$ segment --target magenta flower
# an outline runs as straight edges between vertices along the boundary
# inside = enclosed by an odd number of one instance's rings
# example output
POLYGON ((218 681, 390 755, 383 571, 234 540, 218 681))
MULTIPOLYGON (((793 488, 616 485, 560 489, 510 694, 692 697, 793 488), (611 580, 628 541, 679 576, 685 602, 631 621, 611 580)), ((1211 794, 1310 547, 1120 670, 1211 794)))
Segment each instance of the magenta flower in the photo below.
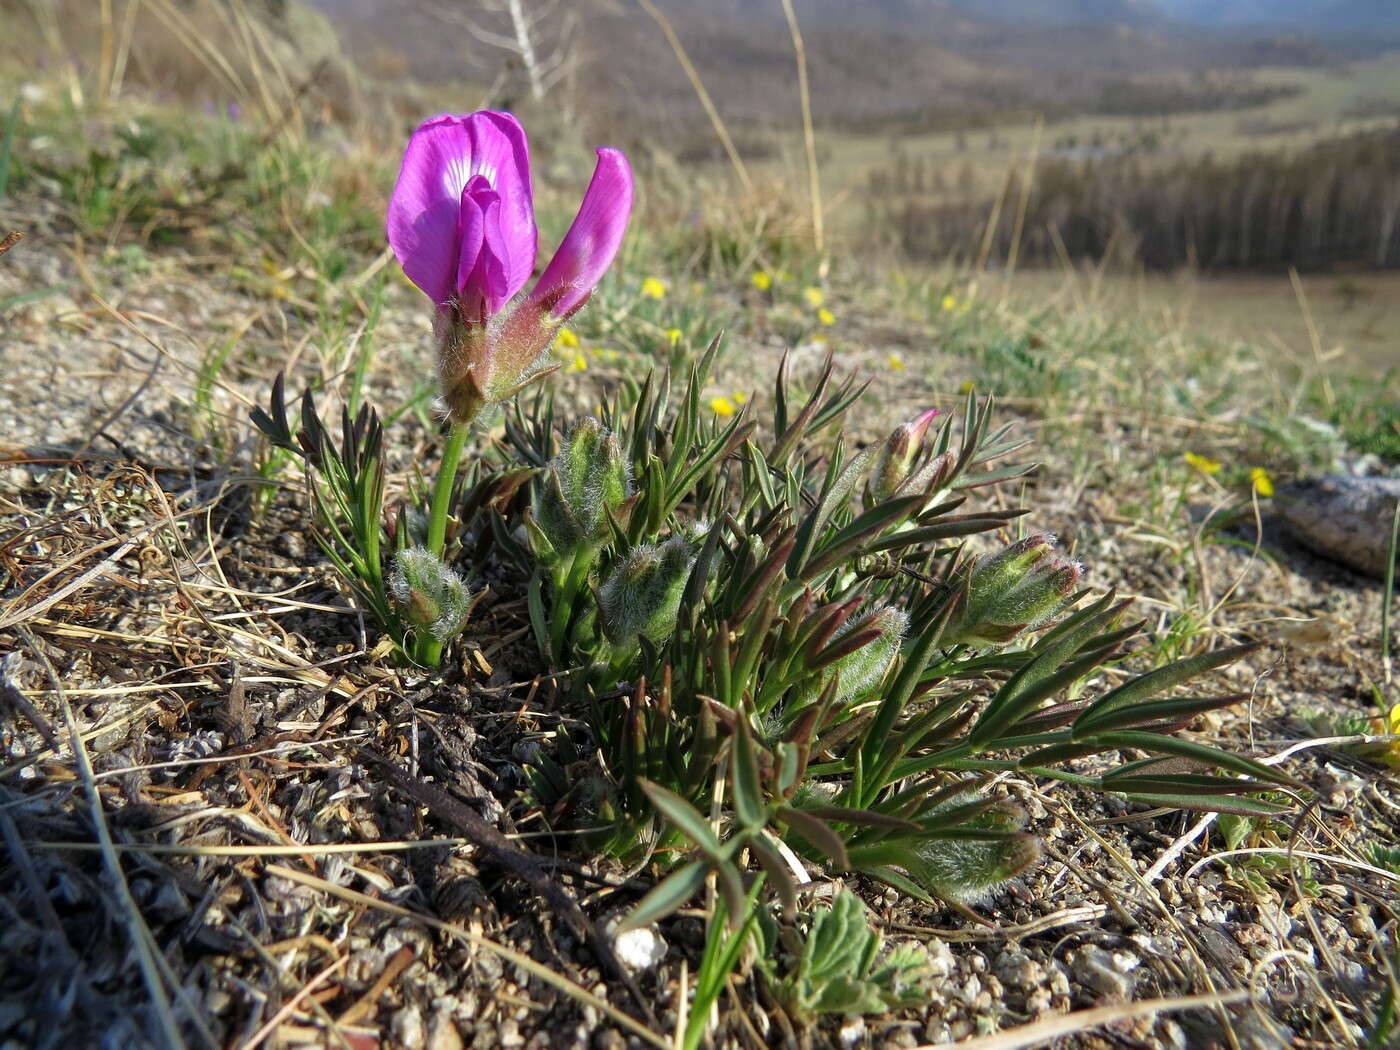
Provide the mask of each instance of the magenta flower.
POLYGON ((537 365, 558 327, 584 304, 618 252, 632 207, 632 175, 625 155, 614 149, 599 149, 596 169, 574 222, 552 260, 528 294, 516 300, 535 269, 537 240, 526 135, 511 114, 483 111, 463 116, 441 115, 424 122, 411 136, 387 213, 387 238, 406 275, 435 303, 443 397, 455 422, 468 421, 486 404, 504 400, 541 373, 537 365))

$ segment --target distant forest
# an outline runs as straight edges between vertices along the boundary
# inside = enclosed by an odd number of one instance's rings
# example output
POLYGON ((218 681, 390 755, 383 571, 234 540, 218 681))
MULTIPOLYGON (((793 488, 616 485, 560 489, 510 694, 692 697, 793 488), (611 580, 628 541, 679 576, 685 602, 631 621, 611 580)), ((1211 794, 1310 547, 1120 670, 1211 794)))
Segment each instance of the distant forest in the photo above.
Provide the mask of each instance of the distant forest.
MULTIPOLYGON (((1058 262, 1064 258, 1131 261, 1149 268, 1257 269, 1400 268, 1400 130, 1400 126, 1324 141, 1294 153, 1258 153, 1222 161, 1209 156, 1174 162, 1130 156, 1042 160, 1037 167, 1023 222, 1019 223, 1020 175, 1011 179, 990 242, 990 259, 1007 258, 1020 225, 1019 259, 1029 262, 1058 262)), ((965 200, 924 200, 914 197, 892 205, 879 217, 898 231, 899 246, 912 257, 977 256, 987 245, 987 223, 994 209, 988 201, 973 207, 965 200)))

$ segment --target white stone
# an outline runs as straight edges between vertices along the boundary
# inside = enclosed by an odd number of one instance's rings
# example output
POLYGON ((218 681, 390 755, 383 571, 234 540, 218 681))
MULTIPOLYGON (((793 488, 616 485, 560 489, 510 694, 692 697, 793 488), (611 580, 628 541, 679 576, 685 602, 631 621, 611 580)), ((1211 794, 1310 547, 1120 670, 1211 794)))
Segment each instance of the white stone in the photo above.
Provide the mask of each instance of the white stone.
POLYGON ((849 1050, 859 1044, 865 1038, 866 1028, 864 1020, 858 1016, 853 1016, 848 1018, 838 1031, 838 1038, 841 1046, 849 1050))
MULTIPOLYGON (((657 965, 665 956, 669 946, 654 925, 626 931, 619 934, 610 931, 615 951, 619 960, 629 969, 635 971, 645 971, 657 965)), ((614 929, 618 923, 615 921, 609 925, 614 929)))

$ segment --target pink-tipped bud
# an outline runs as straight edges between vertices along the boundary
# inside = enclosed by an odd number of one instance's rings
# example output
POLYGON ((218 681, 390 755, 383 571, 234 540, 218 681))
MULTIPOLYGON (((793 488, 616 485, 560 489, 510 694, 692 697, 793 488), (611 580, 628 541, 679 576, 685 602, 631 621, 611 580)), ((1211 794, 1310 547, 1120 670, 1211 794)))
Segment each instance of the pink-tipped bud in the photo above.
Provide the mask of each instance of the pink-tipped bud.
POLYGON ((893 431, 878 454, 871 477, 870 492, 875 501, 882 502, 900 494, 926 472, 922 470, 914 474, 914 466, 923 448, 923 443, 928 430, 940 410, 930 409, 911 421, 902 424, 893 431))

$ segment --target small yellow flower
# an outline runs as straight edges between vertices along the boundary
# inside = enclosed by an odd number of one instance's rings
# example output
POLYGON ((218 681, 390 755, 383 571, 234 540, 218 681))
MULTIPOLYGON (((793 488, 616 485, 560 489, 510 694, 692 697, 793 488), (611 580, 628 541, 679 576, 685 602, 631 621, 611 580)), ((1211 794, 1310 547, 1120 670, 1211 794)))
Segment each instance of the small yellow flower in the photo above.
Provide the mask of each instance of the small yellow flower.
POLYGON ((751 277, 751 281, 754 287, 760 291, 767 291, 771 289, 773 283, 773 279, 771 275, 765 271, 755 271, 751 277))
POLYGON ((594 356, 601 361, 616 361, 621 356, 618 350, 610 348, 595 348, 593 351, 594 356))
POLYGON ((588 367, 588 358, 586 354, 580 351, 575 354, 569 366, 569 371, 574 372, 580 372, 585 371, 588 367))
POLYGON ((951 312, 958 308, 958 302, 955 296, 951 294, 945 294, 941 301, 941 309, 945 312, 951 312))
POLYGON ((1194 468, 1204 474, 1213 475, 1219 472, 1222 468, 1222 464, 1218 461, 1187 450, 1184 454, 1185 461, 1194 468))
MULTIPOLYGON (((1400 735, 1400 703, 1390 707, 1388 715, 1371 719, 1369 729, 1377 735, 1400 735)), ((1384 749, 1379 752, 1379 760, 1393 767, 1400 768, 1400 740, 1393 740, 1380 745, 1384 749)))
POLYGON ((1253 467, 1248 474, 1255 492, 1263 498, 1270 498, 1274 493, 1274 487, 1272 477, 1266 469, 1261 467, 1253 467))
POLYGON ((678 328, 671 328, 666 331, 667 338, 671 346, 676 346, 680 341, 684 334, 682 330, 678 328))
POLYGON ((732 400, 736 405, 741 406, 747 403, 748 399, 746 394, 742 392, 735 392, 732 396, 732 400))
POLYGON ((825 299, 824 293, 821 288, 814 286, 809 286, 803 290, 803 296, 808 305, 815 309, 823 306, 825 299))
POLYGON ((959 386, 959 392, 964 395, 974 391, 974 383, 970 380, 966 380, 959 386))
POLYGON ((896 353, 892 352, 888 354, 886 361, 888 367, 895 371, 902 371, 906 370, 906 365, 901 356, 896 353))
POLYGON ((580 341, 578 335, 570 328, 564 327, 559 330, 556 337, 556 347, 563 349, 577 349, 580 345, 580 341))
POLYGON ((829 326, 834 324, 836 320, 835 315, 828 309, 823 307, 817 310, 817 319, 819 323, 825 326, 829 326))
POLYGON ((642 283, 640 291, 642 296, 656 300, 659 300, 665 297, 667 290, 666 285, 660 280, 654 277, 648 277, 642 283))
POLYGON ((709 404, 710 409, 717 415, 725 418, 733 416, 736 411, 736 406, 730 398, 723 396, 717 396, 710 399, 709 404))

